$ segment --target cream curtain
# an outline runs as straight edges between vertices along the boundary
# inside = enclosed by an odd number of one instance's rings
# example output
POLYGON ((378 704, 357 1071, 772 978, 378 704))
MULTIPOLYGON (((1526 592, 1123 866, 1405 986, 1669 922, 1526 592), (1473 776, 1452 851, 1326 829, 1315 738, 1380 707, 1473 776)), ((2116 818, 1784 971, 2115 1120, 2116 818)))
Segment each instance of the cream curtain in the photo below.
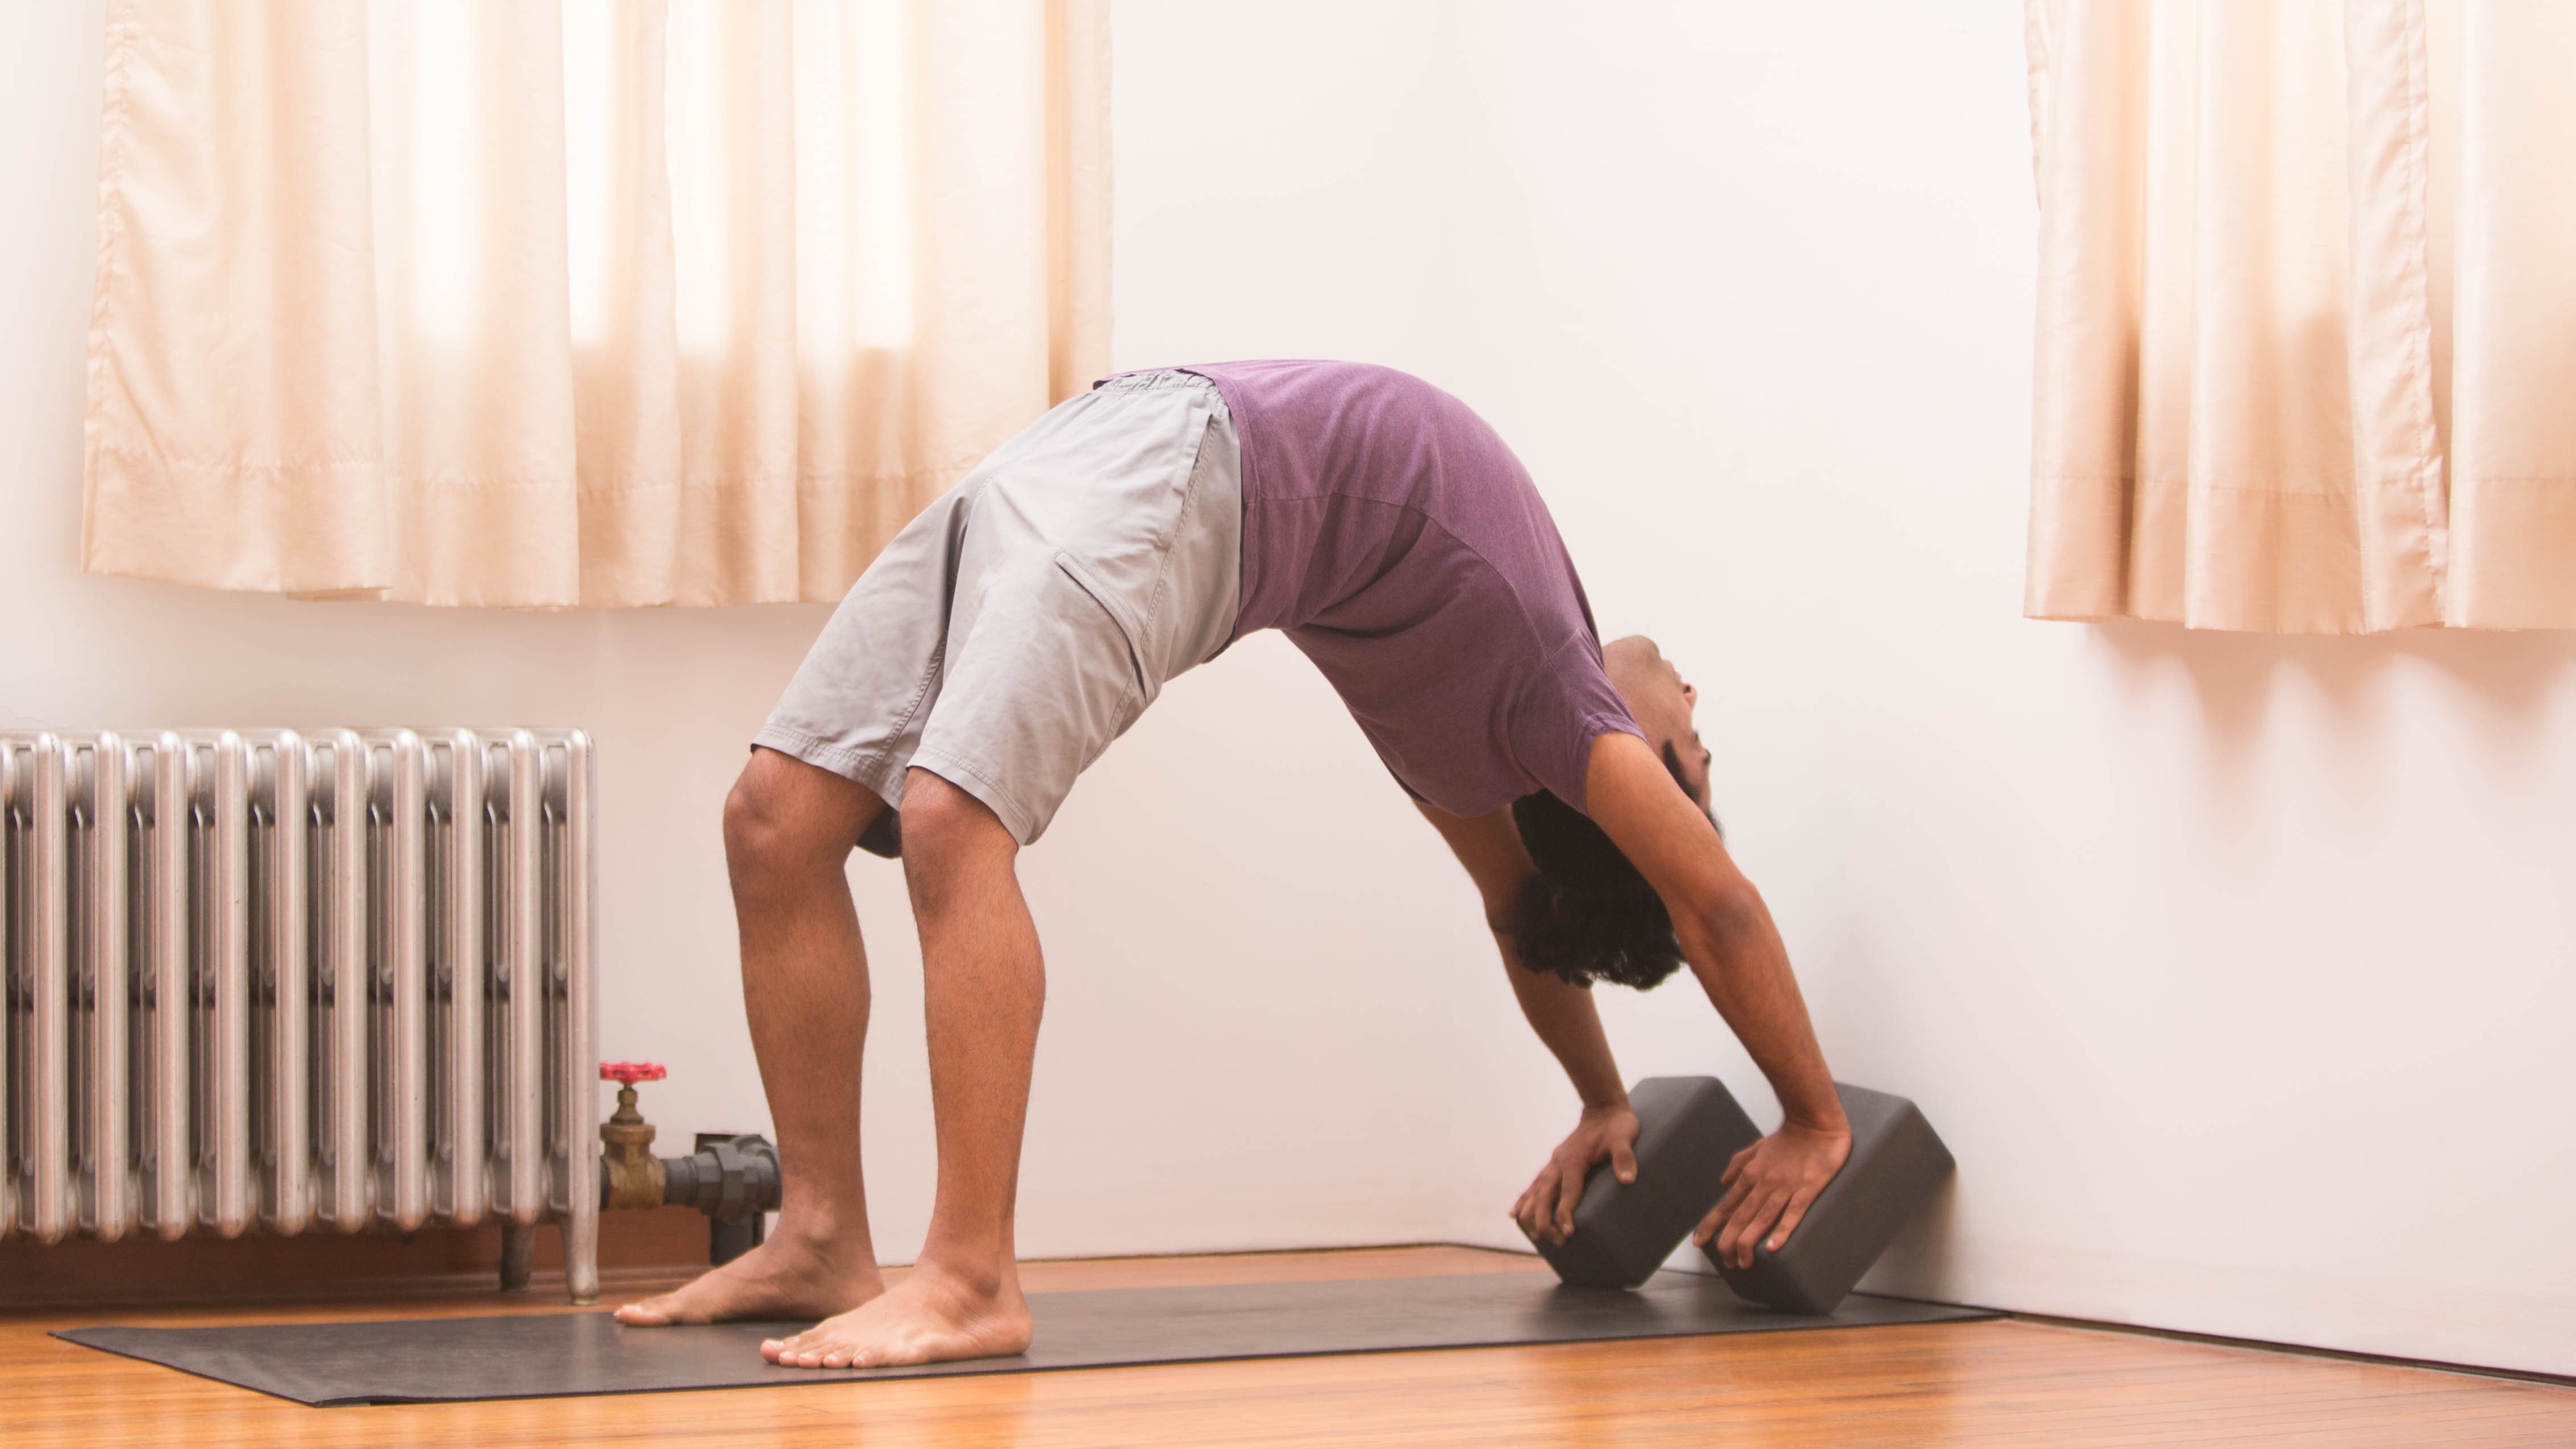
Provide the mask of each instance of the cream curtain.
POLYGON ((1106 365, 1108 207, 1106 0, 109 0, 97 295, 90 343, 85 565, 93 571, 234 589, 508 607, 712 604, 837 598, 881 544, 982 454, 1106 365))
POLYGON ((2028 614, 2044 618, 2144 617, 2224 630, 2336 633, 2435 625, 2491 628, 2576 627, 2576 136, 2576 5, 2563 0, 2027 0, 2027 22, 2041 230, 2028 614))

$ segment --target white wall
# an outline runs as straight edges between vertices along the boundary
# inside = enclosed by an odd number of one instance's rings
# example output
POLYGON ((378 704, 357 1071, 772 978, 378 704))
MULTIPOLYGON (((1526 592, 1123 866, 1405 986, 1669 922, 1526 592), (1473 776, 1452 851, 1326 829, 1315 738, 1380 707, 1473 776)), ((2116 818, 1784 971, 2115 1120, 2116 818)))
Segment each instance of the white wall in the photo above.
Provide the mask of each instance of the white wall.
MULTIPOLYGON (((1273 636, 1174 686, 1150 719, 1105 759, 1026 863, 1053 977, 1021 1210, 1023 1250, 1035 1255, 1419 1240, 1452 1234, 1451 1032, 1508 1025, 1497 988, 1456 1014, 1454 977, 1488 988, 1471 903, 1314 672, 1273 636)), ((739 1003, 731 911, 723 886, 717 812, 750 737, 826 615, 822 607, 544 614, 293 603, 87 576, 76 571, 84 352, 94 239, 100 13, 97 5, 16 6, 0 68, 0 470, 0 727, 510 720, 580 724, 596 733, 604 758, 602 1052, 667 1061, 673 1078, 644 1092, 665 1143, 695 1131, 767 1126, 739 1003)), ((1295 346, 1421 362, 1408 341, 1440 330, 1417 284, 1435 266, 1437 210, 1420 179, 1446 162, 1442 106, 1417 81, 1438 71, 1441 13, 1353 3, 1262 34, 1276 65, 1249 76, 1208 67, 1180 14, 1140 26, 1120 103, 1121 168, 1137 185, 1123 221, 1121 287, 1140 317, 1182 311, 1242 334, 1244 350, 1295 346), (1260 235, 1225 248, 1262 277, 1257 318, 1238 277, 1195 297, 1178 255, 1156 260, 1157 213, 1260 235), (1264 137, 1249 168, 1209 165, 1190 87, 1209 85, 1264 137), (1262 118, 1305 114, 1293 135, 1262 118)), ((932 1160, 917 960, 897 869, 865 858, 852 868, 875 961, 879 1018, 868 1073, 868 1159, 881 1247, 892 1261, 910 1257, 927 1222, 932 1160)))
MULTIPOLYGON (((2569 874, 2576 643, 2557 635, 2286 642, 2018 620, 2032 223, 2017 7, 1884 4, 1117 3, 1118 362, 1293 354, 1369 357, 1430 375, 1492 416, 1548 490, 1607 629, 1654 631, 1700 682, 1730 835, 1780 916, 1838 1071, 1921 1099, 1962 1159, 1956 1191, 1881 1275, 1881 1285, 2020 1308, 2528 1368, 2576 1371, 2576 1247, 2566 1240, 2576 924, 2549 885, 2569 874)), ((1182 680, 1090 777, 1025 866, 1052 974, 1020 1222, 1031 1254, 1506 1237, 1500 1212, 1570 1115, 1570 1098, 1514 1019, 1465 890, 1309 667, 1269 636, 1182 680)), ((22 6, 0 83, 0 722, 518 719, 579 722, 600 735, 608 771, 604 1050, 674 1065, 648 1102, 667 1134, 765 1122, 737 1007, 714 816, 742 745, 822 618, 819 608, 530 616, 287 604, 79 576, 74 558, 97 99, 96 9, 22 6)), ((855 867, 880 985, 868 1115, 874 1201, 889 1257, 919 1241, 930 1166, 915 957, 892 869, 855 867)), ((1713 1069, 1767 1108, 1767 1096, 1705 1006, 1677 987, 1608 1007, 1628 1072, 1713 1069)))
POLYGON ((0 62, 0 191, 10 220, 0 231, 0 726, 15 727, 517 722, 577 724, 596 732, 605 759, 603 963, 610 974, 600 1044, 611 1055, 667 1059, 677 1080, 653 1089, 666 1132, 762 1123, 738 1010, 723 1010, 734 957, 715 821, 741 749, 827 611, 805 608, 543 614, 293 602, 83 575, 77 570, 85 336, 91 299, 102 16, 95 3, 13 6, 0 62))
MULTIPOLYGON (((1903 1291, 2118 1321, 2534 1369, 2576 1372, 2575 1134, 2576 914, 2563 883, 2576 868, 2576 639, 2554 635, 2290 641, 2019 620, 2034 216, 2017 5, 1460 5, 1457 33, 1468 145, 1452 191, 1445 382, 1489 413, 1547 486, 1608 632, 1655 631, 1698 680, 1732 839, 1778 911, 1839 1073, 1917 1096, 1959 1154, 1956 1192, 1876 1282, 1903 1291)), ((1650 997, 1615 1013, 1630 1072, 1714 1062, 1739 1086, 1752 1082, 1700 1012, 1650 997)), ((1532 1095, 1474 1126, 1466 1179, 1493 1200, 1523 1172, 1544 1102, 1524 1046, 1485 1047, 1532 1095)))

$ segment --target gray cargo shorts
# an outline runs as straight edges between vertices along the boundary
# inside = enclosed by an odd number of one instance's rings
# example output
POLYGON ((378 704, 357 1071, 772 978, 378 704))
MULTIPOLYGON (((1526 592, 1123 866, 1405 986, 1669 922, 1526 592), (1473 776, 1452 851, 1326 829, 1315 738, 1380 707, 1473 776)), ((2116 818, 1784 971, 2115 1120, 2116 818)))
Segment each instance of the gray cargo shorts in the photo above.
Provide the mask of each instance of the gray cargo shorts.
MULTIPOLYGON (((1079 774, 1133 723, 1169 679, 1220 652, 1231 636, 1239 600, 1241 504, 1239 437, 1214 384, 1193 374, 1164 371, 1117 377, 1056 407, 1000 448, 916 518, 875 558, 828 623, 754 742, 846 777, 899 806, 908 767, 930 770, 986 804, 1024 846, 1040 837, 1079 774)), ((893 811, 860 843, 882 855, 900 849, 893 811)))

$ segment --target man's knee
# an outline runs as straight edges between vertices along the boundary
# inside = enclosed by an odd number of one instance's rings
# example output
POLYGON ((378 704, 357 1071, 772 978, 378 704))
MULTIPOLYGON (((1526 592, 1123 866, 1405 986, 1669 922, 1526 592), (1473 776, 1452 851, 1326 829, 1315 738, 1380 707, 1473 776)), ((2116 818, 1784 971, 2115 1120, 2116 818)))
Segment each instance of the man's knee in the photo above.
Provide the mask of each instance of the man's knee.
POLYGON ((905 861, 917 868, 934 868, 979 855, 998 854, 1006 856, 1016 850, 1017 843, 1006 826, 984 802, 939 775, 917 767, 908 773, 900 809, 905 861))
POLYGON ((870 791, 815 767, 761 750, 738 778, 724 804, 723 827, 728 863, 738 883, 785 877, 821 869, 837 871, 870 817, 883 808, 870 791))

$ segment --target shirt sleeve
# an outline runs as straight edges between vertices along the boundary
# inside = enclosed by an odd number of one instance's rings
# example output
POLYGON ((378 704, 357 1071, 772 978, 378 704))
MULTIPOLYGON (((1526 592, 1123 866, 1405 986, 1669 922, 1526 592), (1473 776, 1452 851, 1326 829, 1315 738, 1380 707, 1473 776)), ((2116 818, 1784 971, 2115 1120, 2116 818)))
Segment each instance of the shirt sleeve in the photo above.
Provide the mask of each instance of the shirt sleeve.
POLYGON ((1513 716, 1512 745, 1520 766, 1550 792, 1578 811, 1587 813, 1585 791, 1591 747, 1600 735, 1615 731, 1643 737, 1626 706, 1605 675, 1595 642, 1584 636, 1561 648, 1530 681, 1513 716))

